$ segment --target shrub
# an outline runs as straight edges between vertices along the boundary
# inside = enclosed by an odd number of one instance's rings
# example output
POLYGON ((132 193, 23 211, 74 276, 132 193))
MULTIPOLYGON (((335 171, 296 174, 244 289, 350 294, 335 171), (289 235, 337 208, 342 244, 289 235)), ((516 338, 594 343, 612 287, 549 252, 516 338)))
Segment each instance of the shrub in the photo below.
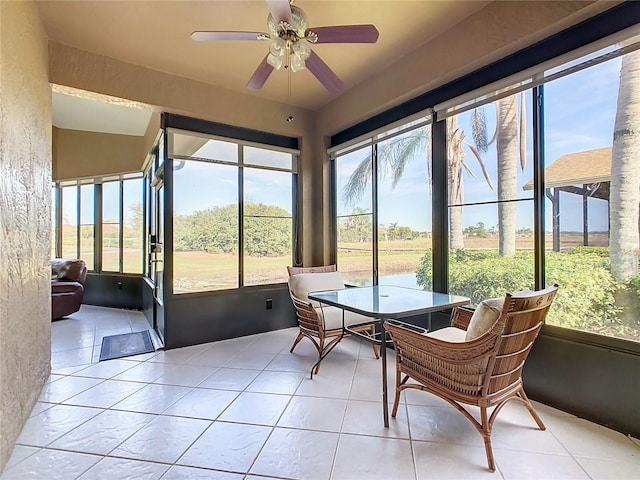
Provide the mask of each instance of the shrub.
MULTIPOLYGON (((640 325, 636 322, 632 325, 620 315, 621 311, 616 302, 620 289, 634 291, 637 304, 629 310, 635 314, 635 319, 640 308, 640 274, 625 284, 617 284, 610 273, 608 248, 577 247, 566 252, 546 252, 545 257, 547 285, 556 283, 561 287, 547 318, 547 323, 564 327, 611 335, 624 336, 640 339, 640 325)), ((518 252, 514 257, 502 257, 494 250, 473 251, 459 250, 449 256, 449 292, 470 297, 474 305, 486 298, 501 297, 508 291, 513 292, 532 289, 534 285, 534 253, 530 251, 518 252)), ((424 288, 430 288, 432 275, 431 252, 423 257, 417 271, 418 284, 424 288)))

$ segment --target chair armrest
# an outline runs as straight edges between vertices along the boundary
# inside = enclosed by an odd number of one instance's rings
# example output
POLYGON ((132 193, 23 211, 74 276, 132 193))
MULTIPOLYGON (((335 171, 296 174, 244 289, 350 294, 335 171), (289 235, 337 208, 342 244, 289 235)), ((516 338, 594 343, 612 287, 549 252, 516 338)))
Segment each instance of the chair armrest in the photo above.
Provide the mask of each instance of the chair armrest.
POLYGON ((466 307, 456 307, 453 312, 451 326, 461 329, 466 331, 470 322, 472 316, 475 311, 471 309, 466 307))
POLYGON ((466 342, 450 342, 418 333, 411 329, 385 321, 385 329, 389 332, 396 347, 396 351, 405 350, 405 346, 411 346, 411 352, 408 356, 418 355, 427 358, 436 359, 455 362, 459 365, 468 364, 478 364, 492 353, 497 337, 490 337, 486 336, 466 342))

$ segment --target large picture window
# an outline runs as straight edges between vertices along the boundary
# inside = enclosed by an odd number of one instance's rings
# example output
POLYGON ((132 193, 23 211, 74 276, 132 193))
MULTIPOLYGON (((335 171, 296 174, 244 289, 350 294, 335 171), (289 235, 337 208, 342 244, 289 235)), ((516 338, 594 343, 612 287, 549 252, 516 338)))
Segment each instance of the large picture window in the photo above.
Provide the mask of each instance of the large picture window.
POLYGON ((174 294, 221 290, 283 282, 287 280, 287 266, 292 265, 294 245, 294 220, 293 216, 295 171, 295 153, 210 137, 206 135, 169 129, 169 155, 173 160, 173 237, 174 241, 173 264, 173 290, 174 294))
POLYGON ((547 222, 545 274, 548 282, 556 282, 564 286, 567 293, 561 304, 549 312, 547 323, 559 326, 610 336, 640 341, 640 277, 638 273, 640 178, 638 139, 634 141, 640 121, 640 51, 636 51, 590 67, 550 82, 544 86, 545 124, 545 187, 547 222))
MULTIPOLYGON (((487 298, 558 283, 561 289, 545 321, 552 326, 640 342, 640 167, 640 37, 625 38, 620 32, 614 39, 605 39, 537 66, 433 106, 439 136, 433 149, 438 176, 432 207, 439 209, 432 230, 439 240, 436 259, 430 252, 430 202, 421 203, 432 191, 419 189, 419 184, 431 185, 430 160, 417 162, 427 169, 413 171, 410 153, 423 160, 412 146, 413 132, 387 139, 374 132, 328 150, 335 160, 336 241, 338 266, 356 284, 402 283, 393 273, 415 271, 416 286, 431 290, 436 283, 449 292, 470 297, 474 305, 487 298), (427 250, 416 264, 411 249, 427 250), (446 196, 447 210, 440 206, 446 196)), ((428 141, 431 127, 426 125, 423 142, 428 141)))

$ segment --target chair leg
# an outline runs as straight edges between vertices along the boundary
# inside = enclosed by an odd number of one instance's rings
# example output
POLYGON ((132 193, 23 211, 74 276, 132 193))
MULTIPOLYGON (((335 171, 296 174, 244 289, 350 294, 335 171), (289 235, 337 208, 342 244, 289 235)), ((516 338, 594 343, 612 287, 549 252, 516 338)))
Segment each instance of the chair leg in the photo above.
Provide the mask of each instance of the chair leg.
POLYGON ((522 386, 517 394, 524 402, 524 404, 538 426, 542 430, 546 430, 546 427, 541 419, 538 415, 530 401, 526 395, 522 386))
POLYGON ((495 470, 495 465, 491 442, 491 426, 488 420, 487 411, 486 407, 480 407, 482 429, 481 433, 483 437, 489 470, 493 473, 495 470))
MULTIPOLYGON (((379 359, 380 357, 379 351, 376 348, 376 344, 372 342, 372 346, 374 354, 376 359, 379 359)), ((375 325, 372 324, 371 327, 371 334, 372 338, 375 338, 375 325)))
POLYGON ((290 350, 290 353, 294 353, 293 352, 298 343, 304 338, 304 334, 301 332, 299 332, 290 350))
MULTIPOLYGON (((400 386, 405 382, 401 380, 401 374, 400 369, 396 366, 396 383, 394 403, 391 415, 393 419, 396 417, 397 411, 399 405, 400 395, 400 386)), ((405 381, 409 378, 407 377, 405 381)))

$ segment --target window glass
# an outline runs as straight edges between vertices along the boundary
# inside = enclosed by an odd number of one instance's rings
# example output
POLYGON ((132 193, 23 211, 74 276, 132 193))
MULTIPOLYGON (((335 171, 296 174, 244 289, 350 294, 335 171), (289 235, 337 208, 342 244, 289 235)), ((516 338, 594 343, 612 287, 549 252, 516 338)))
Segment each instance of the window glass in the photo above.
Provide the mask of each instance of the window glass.
POLYGON ((257 169, 244 168, 244 240, 243 244, 244 260, 244 285, 254 285, 287 281, 287 266, 292 264, 292 230, 293 226, 292 209, 292 173, 257 169))
POLYGON ((240 285, 238 279, 239 267, 238 186, 238 168, 234 166, 194 161, 186 161, 182 163, 176 162, 174 173, 174 218, 173 287, 174 293, 182 293, 236 288, 240 285))
MULTIPOLYGON (((532 177, 532 131, 530 127, 531 93, 525 92, 503 98, 493 103, 447 118, 449 215, 449 289, 451 293, 470 297, 474 306, 487 297, 502 297, 506 292, 534 288, 533 227, 533 193, 523 188, 532 177)), ((425 265, 425 270, 429 271, 430 265, 425 265)))
POLYGON ((118 272, 120 268, 120 181, 113 182, 107 182, 102 185, 102 201, 103 199, 102 212, 103 216, 102 223, 102 271, 118 272))
POLYGON ((640 89, 640 52, 636 51, 550 82, 544 86, 545 132, 546 250, 545 254, 546 284, 558 283, 561 287, 547 318, 549 324, 610 336, 640 341, 640 277, 638 273, 640 172, 638 168, 638 151, 630 140, 630 132, 637 131, 640 116, 630 107, 638 102, 637 93, 640 89))
POLYGON ((344 278, 351 283, 359 285, 368 285, 373 283, 373 217, 371 184, 373 166, 372 162, 371 147, 367 147, 336 158, 336 197, 337 220, 336 224, 337 232, 337 264, 344 278))
POLYGON ((170 132, 170 142, 172 149, 170 152, 170 156, 192 157, 196 158, 238 163, 238 145, 235 143, 212 139, 194 134, 185 134, 170 132))
POLYGON ((281 152, 260 148, 245 146, 243 151, 244 156, 243 160, 245 164, 250 165, 270 167, 291 170, 293 166, 292 161, 293 157, 291 153, 281 152))
POLYGON ((123 273, 142 273, 143 219, 142 190, 143 186, 143 182, 142 178, 123 180, 123 273))
POLYGON ((429 189, 430 155, 429 126, 416 129, 377 144, 378 158, 378 256, 379 284, 394 285, 431 289, 432 283, 431 275, 421 276, 419 286, 416 274, 420 265, 425 260, 425 256, 431 257, 431 193, 429 189))
POLYGON ((82 185, 80 188, 80 257, 85 263, 88 270, 94 270, 94 218, 95 192, 95 185, 82 185))
POLYGON ((62 196, 61 200, 63 213, 62 218, 62 245, 61 258, 78 258, 78 246, 77 242, 78 224, 78 186, 70 186, 62 188, 62 196))

